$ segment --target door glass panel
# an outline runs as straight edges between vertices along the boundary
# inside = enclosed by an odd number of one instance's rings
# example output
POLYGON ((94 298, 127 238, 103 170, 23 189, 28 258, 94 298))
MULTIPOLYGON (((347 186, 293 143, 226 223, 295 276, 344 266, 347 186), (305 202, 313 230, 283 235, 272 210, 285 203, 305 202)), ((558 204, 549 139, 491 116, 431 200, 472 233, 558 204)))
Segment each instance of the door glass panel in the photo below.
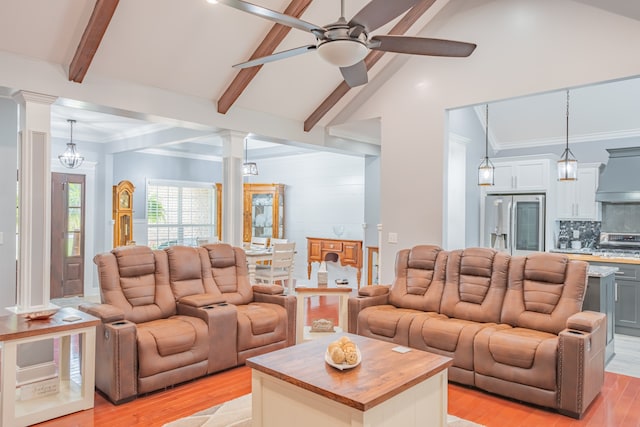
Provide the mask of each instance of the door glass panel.
POLYGON ((76 183, 68 183, 68 197, 67 220, 67 227, 65 247, 66 256, 81 256, 81 244, 82 238, 81 234, 82 228, 82 184, 76 183))
POLYGON ((526 202, 522 201, 515 204, 516 213, 515 236, 515 250, 536 251, 541 250, 540 234, 540 203, 536 201, 526 202))
POLYGON ((252 197, 252 236, 257 237, 272 237, 273 213, 273 194, 254 194, 252 197))

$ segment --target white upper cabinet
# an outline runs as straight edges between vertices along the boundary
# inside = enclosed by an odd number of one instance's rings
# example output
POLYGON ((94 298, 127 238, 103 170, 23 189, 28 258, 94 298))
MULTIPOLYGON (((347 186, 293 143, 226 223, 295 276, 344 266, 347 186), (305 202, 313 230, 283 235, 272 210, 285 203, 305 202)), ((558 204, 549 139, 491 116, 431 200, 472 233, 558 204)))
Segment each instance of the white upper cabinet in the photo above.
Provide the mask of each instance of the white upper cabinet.
POLYGON ((595 199, 595 194, 597 189, 600 169, 600 163, 596 164, 589 164, 579 165, 578 170, 578 177, 577 181, 558 181, 556 186, 557 204, 557 218, 562 219, 599 220, 600 216, 599 204, 595 199))
POLYGON ((516 192, 545 191, 548 189, 549 181, 549 159, 532 158, 525 160, 515 160, 497 159, 493 160, 495 168, 494 179, 494 186, 486 189, 491 192, 499 192, 518 191, 516 192))

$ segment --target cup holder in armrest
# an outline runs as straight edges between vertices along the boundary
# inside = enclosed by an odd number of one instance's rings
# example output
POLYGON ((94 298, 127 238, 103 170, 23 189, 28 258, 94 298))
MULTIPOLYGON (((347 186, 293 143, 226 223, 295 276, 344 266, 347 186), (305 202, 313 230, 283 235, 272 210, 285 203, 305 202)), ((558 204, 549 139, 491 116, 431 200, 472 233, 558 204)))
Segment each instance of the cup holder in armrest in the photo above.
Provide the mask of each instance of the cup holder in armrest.
POLYGON ((220 302, 222 303, 218 303, 217 306, 226 306, 229 304, 225 302, 220 302))
POLYGON ((213 309, 216 307, 213 305, 207 305, 200 308, 205 309, 207 310, 209 309, 213 309))
POLYGON ((569 333, 579 335, 584 335, 585 333, 581 331, 569 329, 569 330, 566 331, 569 333))
POLYGON ((120 326, 128 324, 129 322, 125 320, 120 320, 122 321, 117 321, 110 324, 113 326, 120 326))

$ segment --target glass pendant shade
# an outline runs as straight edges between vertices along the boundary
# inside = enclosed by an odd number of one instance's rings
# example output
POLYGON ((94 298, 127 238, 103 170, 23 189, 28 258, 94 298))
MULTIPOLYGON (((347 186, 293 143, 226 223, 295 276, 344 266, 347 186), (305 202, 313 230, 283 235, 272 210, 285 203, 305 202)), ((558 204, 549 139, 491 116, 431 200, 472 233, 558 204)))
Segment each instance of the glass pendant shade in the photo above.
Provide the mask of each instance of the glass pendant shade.
POLYGON ((254 176, 258 175, 258 171, 257 164, 254 162, 248 162, 248 156, 247 152, 248 146, 248 141, 246 137, 244 141, 245 143, 245 161, 242 166, 242 175, 245 176, 254 176))
POLYGON ((478 168, 478 186, 490 186, 494 185, 494 172, 495 168, 491 161, 486 156, 485 158, 478 168))
POLYGON ((63 153, 58 156, 60 163, 66 168, 73 169, 78 167, 84 162, 84 157, 77 151, 75 143, 73 143, 73 125, 75 122, 75 120, 67 120, 70 124, 70 141, 67 145, 66 149, 63 153))
POLYGON ((247 176, 258 175, 258 171, 257 164, 254 162, 245 162, 242 167, 242 170, 243 176, 247 176))
POLYGON ((489 130, 488 125, 488 103, 486 106, 485 119, 486 119, 485 128, 485 155, 484 159, 481 163, 478 168, 478 186, 494 186, 494 174, 495 168, 493 164, 489 159, 488 154, 488 134, 489 130))
POLYGON ((578 163, 571 151, 566 147, 560 159, 557 163, 558 181, 573 181, 577 180, 577 175, 578 163))
POLYGON ((577 181, 578 163, 573 154, 569 148, 569 92, 567 89, 566 98, 566 144, 563 153, 557 163, 557 175, 559 181, 577 181))

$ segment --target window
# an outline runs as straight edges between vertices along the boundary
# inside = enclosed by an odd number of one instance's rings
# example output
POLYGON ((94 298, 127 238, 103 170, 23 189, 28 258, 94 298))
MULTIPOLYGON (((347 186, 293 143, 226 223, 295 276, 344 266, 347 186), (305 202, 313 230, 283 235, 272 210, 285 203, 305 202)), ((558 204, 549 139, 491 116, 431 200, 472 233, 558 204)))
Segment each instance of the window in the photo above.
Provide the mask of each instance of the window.
POLYGON ((147 222, 148 246, 154 249, 160 249, 174 245, 198 246, 202 241, 218 241, 221 236, 220 211, 221 185, 193 182, 185 182, 150 180, 147 184, 147 198, 146 202, 147 210, 147 222))

